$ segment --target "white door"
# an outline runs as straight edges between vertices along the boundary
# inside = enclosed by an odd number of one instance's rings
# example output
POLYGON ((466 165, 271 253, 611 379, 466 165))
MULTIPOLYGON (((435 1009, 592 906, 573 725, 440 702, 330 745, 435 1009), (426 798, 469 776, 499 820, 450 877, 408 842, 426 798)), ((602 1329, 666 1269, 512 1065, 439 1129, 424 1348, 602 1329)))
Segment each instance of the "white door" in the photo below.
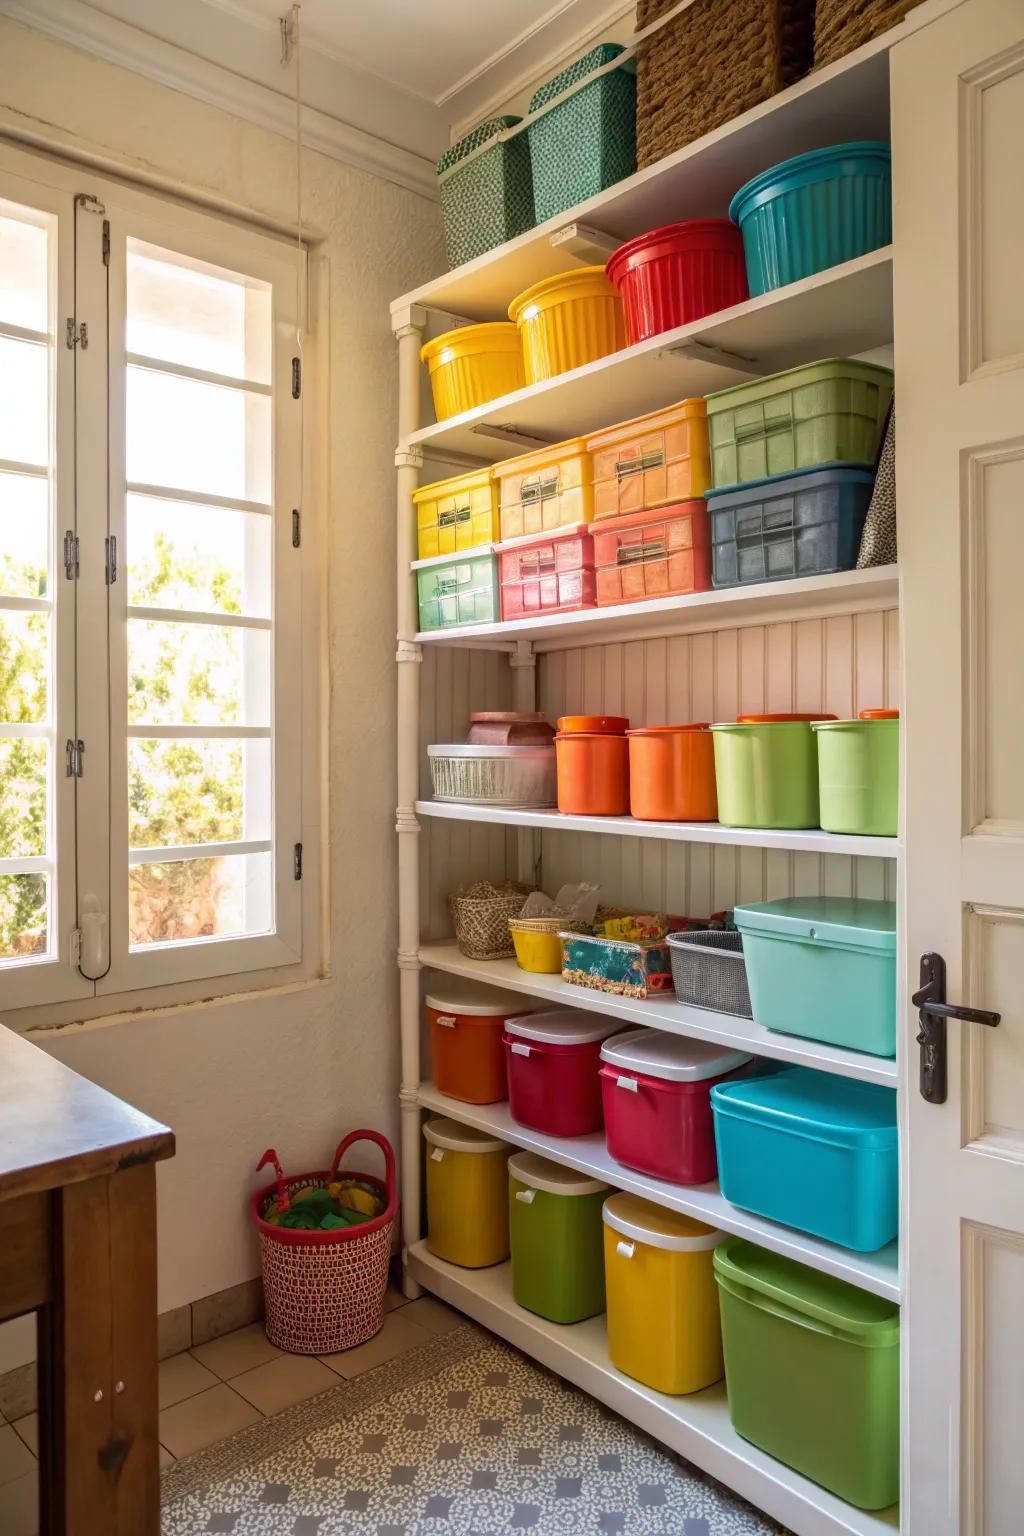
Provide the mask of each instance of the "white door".
POLYGON ((1024 1530, 1024 3, 1020 0, 969 0, 896 47, 892 57, 898 492, 905 659, 905 773, 906 1103, 909 1150, 904 1232, 905 1439, 903 1529, 907 1536, 1019 1536, 1024 1530), (927 1103, 918 1085, 917 1014, 910 1002, 926 951, 944 956, 948 1001, 1001 1014, 997 1027, 954 1019, 948 1022, 948 1090, 944 1103, 927 1103))

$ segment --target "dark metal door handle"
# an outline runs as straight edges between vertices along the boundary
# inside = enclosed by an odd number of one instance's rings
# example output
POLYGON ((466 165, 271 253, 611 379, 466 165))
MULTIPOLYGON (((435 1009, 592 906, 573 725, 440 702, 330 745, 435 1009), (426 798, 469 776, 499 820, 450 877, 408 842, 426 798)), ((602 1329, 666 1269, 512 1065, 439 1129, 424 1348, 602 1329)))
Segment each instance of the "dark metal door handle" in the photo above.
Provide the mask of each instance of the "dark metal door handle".
POLYGON ((945 1102, 947 1095, 947 1055, 946 1022, 950 1017, 995 1028, 1001 1021, 1000 1013, 950 1004, 945 1001, 945 963, 943 957, 935 953, 927 953, 921 957, 920 974, 921 988, 912 996, 912 1004, 919 1010, 920 1028, 916 1038, 921 1048, 920 1067, 920 1092, 927 1102, 939 1104, 945 1102))
POLYGON ((950 1019, 954 1018, 995 1028, 1000 1022, 1002 1015, 993 1012, 944 1003, 933 1002, 927 999, 924 992, 916 993, 912 1000, 921 1012, 940 1019, 950 1019))

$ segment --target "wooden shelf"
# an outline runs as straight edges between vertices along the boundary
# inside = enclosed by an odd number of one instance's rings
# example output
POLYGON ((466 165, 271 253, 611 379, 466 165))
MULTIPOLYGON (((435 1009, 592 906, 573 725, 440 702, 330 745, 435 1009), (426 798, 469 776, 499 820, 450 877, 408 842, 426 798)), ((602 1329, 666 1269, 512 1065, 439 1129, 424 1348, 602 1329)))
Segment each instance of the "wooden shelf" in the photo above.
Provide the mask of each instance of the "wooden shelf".
POLYGON ((736 1491, 799 1536, 892 1536, 898 1529, 898 1509, 869 1513, 850 1506, 741 1439, 731 1426, 724 1381, 700 1393, 682 1397, 667 1397, 618 1372, 609 1362, 604 1317, 569 1326, 555 1325, 517 1306, 512 1297, 511 1267, 508 1263, 481 1270, 465 1270, 435 1258, 421 1241, 409 1248, 409 1273, 421 1285, 563 1377, 602 1401, 626 1420, 736 1491))
POLYGON ((556 1138, 519 1125, 511 1117, 508 1104, 471 1105, 446 1097, 427 1082, 419 1089, 419 1102, 424 1108, 485 1131, 497 1137, 606 1182, 614 1188, 624 1190, 738 1236, 893 1301, 900 1301, 897 1242, 871 1254, 857 1253, 740 1210, 724 1199, 717 1182, 698 1187, 678 1186, 628 1170, 611 1159, 602 1133, 576 1138, 556 1138))

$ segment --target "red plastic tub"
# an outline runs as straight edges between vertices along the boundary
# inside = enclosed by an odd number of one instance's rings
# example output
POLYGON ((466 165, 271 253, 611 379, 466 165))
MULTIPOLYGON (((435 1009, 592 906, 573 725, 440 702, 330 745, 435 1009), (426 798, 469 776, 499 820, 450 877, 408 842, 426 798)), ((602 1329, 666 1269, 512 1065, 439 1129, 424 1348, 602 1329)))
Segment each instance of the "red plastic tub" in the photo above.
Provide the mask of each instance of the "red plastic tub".
POLYGON ((606 519, 594 525, 593 542, 595 554, 597 606, 603 606, 710 590, 712 582, 712 559, 709 520, 705 500, 697 499, 677 504, 652 513, 647 511, 606 519))
POLYGON ((690 220, 652 230, 621 246, 607 261, 606 274, 622 296, 628 345, 635 343, 744 301, 749 296, 741 230, 728 219, 690 220))
POLYGON ((502 620, 509 620, 545 612, 564 611, 593 607, 596 603, 593 541, 585 524, 580 526, 504 542, 498 548, 502 620))
POLYGON ((509 1108, 513 1119, 520 1124, 556 1136, 581 1136, 601 1129, 602 1107, 599 1073, 602 1043, 620 1027, 615 1021, 598 1018, 569 1008, 541 1012, 509 1022, 504 1035, 509 1093, 509 1108))
POLYGON ((599 1071, 608 1150, 614 1161, 642 1173, 677 1184, 696 1185, 709 1182, 718 1176, 710 1089, 716 1084, 748 1073, 751 1055, 712 1044, 644 1028, 624 1033, 603 1044, 599 1071))

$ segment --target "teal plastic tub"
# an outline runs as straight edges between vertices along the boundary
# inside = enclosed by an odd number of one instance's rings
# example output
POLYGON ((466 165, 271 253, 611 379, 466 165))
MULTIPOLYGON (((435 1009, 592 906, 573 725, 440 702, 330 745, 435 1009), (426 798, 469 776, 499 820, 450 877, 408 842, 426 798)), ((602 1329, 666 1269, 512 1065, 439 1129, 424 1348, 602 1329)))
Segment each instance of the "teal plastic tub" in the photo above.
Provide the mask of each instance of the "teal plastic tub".
POLYGON ((712 724, 719 821, 724 826, 761 829, 791 829, 816 828, 819 824, 817 751, 811 722, 823 717, 810 715, 765 715, 712 724))
POLYGON ((720 489, 824 465, 840 463, 874 466, 893 390, 893 375, 890 369, 849 359, 827 359, 708 395, 707 408, 714 488, 720 489))
POLYGON ((735 925, 742 935, 754 1020, 766 1028, 880 1056, 894 1056, 896 1045, 896 908, 894 902, 842 897, 792 897, 734 908, 735 925))
POLYGON ((891 1242, 898 1233, 898 1163, 895 1089, 800 1067, 762 1078, 739 1079, 711 1087, 711 1095, 720 1186, 724 1197, 738 1207, 859 1252, 873 1252, 891 1242))
POLYGON ((857 1508, 876 1510, 891 1507, 899 1496, 899 1307, 891 1301, 736 1238, 730 1238, 716 1248, 713 1261, 719 1294, 730 1418, 738 1435, 857 1508))
POLYGON ((730 203, 729 216, 739 225, 743 240, 750 294, 752 298, 796 281, 890 243, 892 230, 891 153, 889 145, 878 142, 852 142, 804 153, 766 170, 739 189, 730 203))
POLYGON ((518 116, 504 116, 488 120, 446 151, 436 165, 449 266, 455 267, 532 228, 535 222, 528 129, 512 135, 508 132, 522 121, 518 116))
POLYGON ((488 550, 457 557, 435 557, 414 563, 417 582, 420 630, 427 631, 467 624, 493 623, 499 621, 500 609, 497 557, 488 550))
POLYGON ((557 1324, 572 1324, 605 1311, 603 1204, 610 1191, 605 1184, 525 1150, 509 1158, 509 1221, 514 1300, 516 1304, 557 1324))
POLYGON ((848 570, 856 566, 864 523, 875 481, 874 473, 858 466, 838 465, 808 470, 708 493, 707 506, 712 532, 712 579, 715 589, 848 570))
POLYGON ((813 727, 817 737, 818 757, 820 824, 826 831, 861 835, 896 836, 898 828, 899 754, 899 711, 865 710, 858 719, 816 723, 813 727))
POLYGON ((624 45, 604 43, 590 51, 537 90, 529 102, 529 114, 542 113, 528 128, 536 220, 541 222, 597 194, 636 170, 636 89, 634 61, 612 68, 624 45), (549 105, 591 75, 595 77, 555 104, 549 105))

